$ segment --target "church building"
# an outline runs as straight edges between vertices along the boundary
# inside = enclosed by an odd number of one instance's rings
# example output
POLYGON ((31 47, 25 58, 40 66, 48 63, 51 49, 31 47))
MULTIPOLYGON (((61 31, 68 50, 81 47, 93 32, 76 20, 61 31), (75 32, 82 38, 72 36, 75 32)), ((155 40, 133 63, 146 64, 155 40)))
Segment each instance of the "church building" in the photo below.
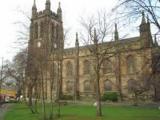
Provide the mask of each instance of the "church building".
MULTIPOLYGON (((36 92, 39 96, 44 95, 46 99, 54 98, 52 99, 60 98, 65 95, 68 96, 73 96, 73 98, 80 99, 94 98, 96 93, 95 91, 96 85, 94 66, 94 57, 91 53, 88 47, 92 47, 92 45, 86 46, 79 46, 79 42, 78 33, 76 34, 75 38, 75 47, 71 48, 64 48, 64 35, 63 26, 62 11, 60 3, 56 13, 51 10, 51 4, 50 0, 46 0, 45 7, 44 11, 37 11, 37 8, 35 0, 32 9, 32 15, 30 27, 30 37, 28 47, 28 61, 26 71, 26 77, 29 86, 28 90, 32 91, 32 95, 36 92)), ((150 28, 150 24, 149 20, 145 16, 142 12, 142 18, 141 22, 139 26, 139 36, 134 37, 125 39, 119 39, 117 25, 115 25, 114 41, 100 43, 100 49, 108 51, 105 55, 107 59, 104 59, 100 70, 100 79, 99 83, 101 96, 106 92, 117 92, 118 94, 122 94, 124 98, 128 99, 132 97, 131 89, 135 86, 140 87, 140 85, 136 85, 136 83, 146 85, 149 90, 147 91, 146 98, 157 97, 155 98, 160 99, 160 92, 159 85, 155 81, 160 78, 159 74, 160 70, 156 69, 157 63, 155 66, 156 59, 160 56, 159 47, 157 41, 153 41, 150 28)), ((96 31, 95 33, 95 39, 96 37, 96 31)))

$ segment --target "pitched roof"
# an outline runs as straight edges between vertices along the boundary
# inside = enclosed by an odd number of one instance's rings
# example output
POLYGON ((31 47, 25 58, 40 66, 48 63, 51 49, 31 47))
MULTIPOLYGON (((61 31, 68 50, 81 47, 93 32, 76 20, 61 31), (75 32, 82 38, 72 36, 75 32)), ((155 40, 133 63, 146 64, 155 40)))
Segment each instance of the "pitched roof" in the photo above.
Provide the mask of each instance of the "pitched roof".
MULTIPOLYGON (((105 46, 119 44, 128 44, 136 42, 141 39, 139 38, 141 37, 131 37, 133 38, 129 38, 121 39, 117 41, 107 41, 103 43, 101 43, 99 44, 103 46, 101 47, 105 46)), ((74 52, 76 48, 74 47, 70 47, 72 48, 68 48, 64 49, 64 53, 69 53, 70 54, 74 53, 74 52)), ((82 50, 86 50, 87 48, 92 46, 94 44, 89 44, 91 45, 80 46, 79 49, 82 50)))

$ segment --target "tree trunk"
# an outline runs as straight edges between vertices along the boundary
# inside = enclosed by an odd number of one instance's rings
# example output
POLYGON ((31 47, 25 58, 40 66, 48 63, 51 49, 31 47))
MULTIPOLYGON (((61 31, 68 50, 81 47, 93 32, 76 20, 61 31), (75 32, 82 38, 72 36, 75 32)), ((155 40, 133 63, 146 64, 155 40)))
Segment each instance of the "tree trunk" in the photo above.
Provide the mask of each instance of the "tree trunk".
POLYGON ((99 72, 97 69, 96 74, 96 85, 97 83, 96 88, 96 104, 97 102, 96 115, 98 116, 102 116, 101 103, 101 97, 100 88, 100 84, 99 80, 100 82, 99 72))
POLYGON ((31 106, 32 106, 32 87, 29 87, 28 92, 29 98, 28 105, 31 106))

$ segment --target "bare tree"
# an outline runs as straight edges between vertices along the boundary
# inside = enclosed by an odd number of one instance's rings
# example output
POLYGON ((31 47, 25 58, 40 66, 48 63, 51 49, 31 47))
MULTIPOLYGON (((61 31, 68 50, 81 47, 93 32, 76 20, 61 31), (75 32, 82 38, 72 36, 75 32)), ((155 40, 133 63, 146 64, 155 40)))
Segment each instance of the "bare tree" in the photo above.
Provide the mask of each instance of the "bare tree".
POLYGON ((114 55, 108 54, 110 49, 109 46, 107 48, 102 45, 105 40, 111 33, 111 29, 110 29, 112 25, 107 22, 106 17, 107 19, 107 15, 104 11, 104 13, 98 13, 97 17, 93 16, 87 20, 82 19, 81 24, 85 31, 85 33, 81 33, 81 35, 85 45, 86 45, 87 51, 89 51, 91 62, 92 60, 93 71, 93 75, 95 79, 95 85, 96 99, 97 107, 96 112, 97 110, 97 116, 102 116, 101 100, 100 83, 100 73, 102 66, 103 61, 109 59, 110 57, 114 57, 112 56, 114 55))
POLYGON ((26 12, 20 9, 17 10, 17 12, 23 17, 19 20, 18 20, 14 23, 18 29, 17 32, 17 41, 15 43, 15 48, 18 48, 18 51, 20 48, 20 51, 26 48, 27 48, 29 39, 29 34, 30 28, 29 26, 31 18, 28 12, 26 12))
MULTIPOLYGON (((158 39, 157 39, 160 33, 160 14, 159 16, 160 8, 160 1, 158 0, 119 0, 119 2, 117 6, 112 10, 115 12, 116 12, 118 17, 115 17, 121 21, 123 21, 125 18, 125 23, 128 19, 128 22, 124 24, 134 24, 132 23, 139 19, 140 16, 143 12, 148 15, 145 16, 148 22, 151 23, 152 27, 152 32, 154 35, 155 42, 153 43, 156 44, 152 47, 156 47, 151 51, 153 51, 152 54, 152 66, 149 67, 151 67, 153 71, 149 78, 150 78, 152 82, 151 84, 154 86, 156 92, 157 90, 158 92, 159 80, 159 70, 158 70, 160 58, 159 59, 159 54, 160 52, 158 39)), ((155 96, 157 96, 157 94, 155 91, 155 96)))
MULTIPOLYGON (((3 76, 3 57, 2 60, 1 70, 0 73, 1 71, 0 76, 1 74, 0 79, 0 94, 1 96, 1 91, 3 80, 4 79, 3 76)), ((1 103, 1 99, 0 101, 1 103)))
POLYGON ((8 74, 16 80, 17 88, 18 86, 18 92, 20 96, 22 94, 25 98, 25 86, 26 88, 25 83, 26 83, 25 78, 25 72, 27 57, 27 50, 25 49, 24 48, 21 52, 17 53, 17 54, 14 58, 12 63, 10 64, 12 65, 8 65, 8 74))
MULTIPOLYGON (((6 75, 6 64, 4 63, 4 59, 2 57, 2 62, 0 70, 0 95, 1 97, 1 92, 2 86, 7 76, 6 75)), ((0 101, 1 103, 1 99, 0 97, 0 101)))
POLYGON ((8 69, 11 64, 12 63, 8 60, 5 60, 5 62, 2 58, 2 63, 0 71, 0 78, 1 76, 0 83, 0 95, 1 93, 1 89, 5 89, 5 88, 7 85, 10 86, 14 84, 15 83, 14 79, 15 80, 12 76, 11 77, 8 71, 8 69), (10 78, 13 78, 13 80, 10 80, 10 78))
POLYGON ((160 18, 159 14, 160 10, 160 1, 158 0, 119 0, 119 2, 117 6, 112 10, 117 12, 117 16, 120 16, 115 18, 123 20, 125 19, 125 22, 127 19, 129 23, 133 23, 133 21, 138 20, 138 19, 140 16, 142 11, 143 11, 147 14, 147 18, 150 22, 151 23, 155 26, 156 26, 157 30, 156 32, 160 32, 160 18))

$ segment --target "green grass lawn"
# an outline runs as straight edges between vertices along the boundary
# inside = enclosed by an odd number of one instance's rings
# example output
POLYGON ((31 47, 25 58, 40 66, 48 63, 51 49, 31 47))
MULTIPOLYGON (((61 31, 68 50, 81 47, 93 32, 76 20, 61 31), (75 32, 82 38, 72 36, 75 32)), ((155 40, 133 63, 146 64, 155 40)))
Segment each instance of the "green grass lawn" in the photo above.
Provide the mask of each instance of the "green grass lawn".
MULTIPOLYGON (((101 118, 96 118, 96 111, 95 107, 87 105, 67 105, 61 107, 61 118, 58 120, 160 120, 160 110, 150 107, 143 107, 125 106, 115 106, 107 105, 103 106, 103 117, 101 118)), ((40 118, 42 115, 41 113, 37 114, 32 114, 28 108, 28 107, 23 104, 15 104, 6 114, 4 120, 40 120, 40 118)), ((56 106, 54 111, 55 113, 57 112, 57 108, 56 106)), ((41 111, 40 109, 39 111, 41 111)))

